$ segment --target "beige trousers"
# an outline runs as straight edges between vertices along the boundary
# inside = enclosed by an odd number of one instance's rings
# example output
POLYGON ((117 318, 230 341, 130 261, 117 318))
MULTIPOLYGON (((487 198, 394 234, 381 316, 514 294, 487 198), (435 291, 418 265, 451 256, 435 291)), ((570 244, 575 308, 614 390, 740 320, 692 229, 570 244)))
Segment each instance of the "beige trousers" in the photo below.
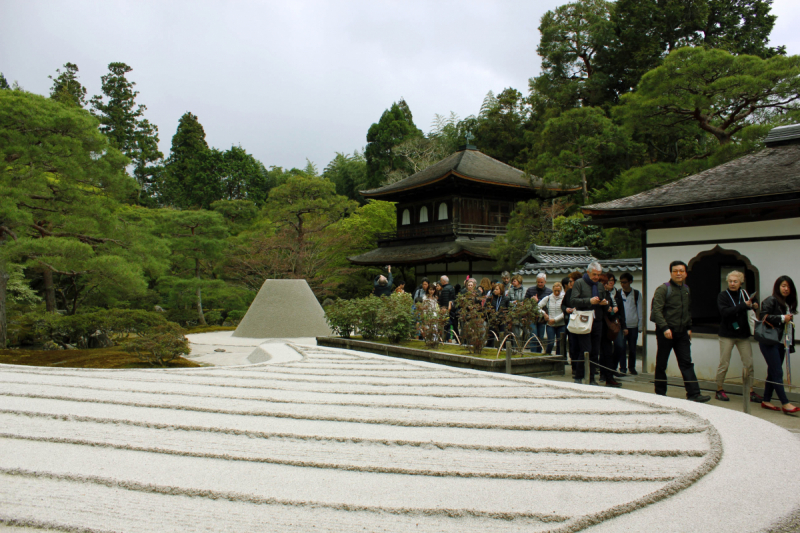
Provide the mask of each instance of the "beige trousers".
POLYGON ((749 373, 750 376, 754 376, 753 360, 752 355, 751 342, 751 338, 741 339, 719 337, 720 357, 720 361, 716 377, 717 390, 722 389, 729 366, 733 348, 735 345, 743 362, 743 370, 749 373))

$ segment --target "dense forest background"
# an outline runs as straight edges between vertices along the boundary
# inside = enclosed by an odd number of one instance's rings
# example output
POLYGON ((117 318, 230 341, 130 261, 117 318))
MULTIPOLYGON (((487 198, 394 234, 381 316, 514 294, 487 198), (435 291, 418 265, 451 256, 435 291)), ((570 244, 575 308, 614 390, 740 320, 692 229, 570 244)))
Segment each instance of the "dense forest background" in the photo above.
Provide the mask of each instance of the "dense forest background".
POLYGON ((7 343, 8 325, 26 315, 52 313, 75 315, 106 309, 163 309, 170 320, 187 325, 219 324, 241 318, 265 278, 305 278, 318 297, 364 297, 377 270, 351 265, 346 258, 375 248, 377 234, 395 230, 394 204, 364 200, 359 193, 406 177, 460 149, 468 132, 480 151, 547 181, 581 186, 575 196, 520 203, 509 221, 508 233, 492 247, 498 269, 512 268, 530 243, 590 247, 598 258, 639 256, 639 236, 626 230, 604 230, 583 224, 577 207, 639 193, 762 148, 761 141, 770 128, 799 121, 800 57, 766 45, 775 22, 768 0, 577 0, 545 13, 540 22, 542 71, 524 89, 510 88, 486 95, 477 114, 464 118, 452 114, 438 115, 427 134, 415 124, 409 104, 400 98, 367 130, 364 152, 338 153, 322 171, 309 162, 303 169, 266 166, 238 145, 225 149, 208 146, 200 119, 189 111, 180 118, 168 155, 158 150, 159 127, 146 119, 146 96, 136 91, 128 64, 110 63, 99 95, 88 98, 76 64, 68 63, 54 72, 49 96, 32 94, 0 77, 0 349, 7 343))

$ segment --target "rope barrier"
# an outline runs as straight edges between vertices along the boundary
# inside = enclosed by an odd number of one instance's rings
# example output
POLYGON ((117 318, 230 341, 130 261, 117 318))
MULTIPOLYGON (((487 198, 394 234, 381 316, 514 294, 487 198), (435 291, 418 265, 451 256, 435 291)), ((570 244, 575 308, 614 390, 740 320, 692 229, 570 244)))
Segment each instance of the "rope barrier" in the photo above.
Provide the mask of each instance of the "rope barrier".
MULTIPOLYGON (((654 378, 647 378, 635 376, 629 376, 633 379, 626 380, 629 381, 647 383, 652 383, 665 381, 669 383, 669 378, 665 379, 654 378)), ((775 385, 782 386, 786 388, 796 389, 800 388, 800 385, 794 385, 774 382, 766 380, 762 380, 754 377, 753 380, 764 384, 769 383, 775 385)), ((554 361, 564 361, 564 358, 560 356, 543 356, 534 356, 535 358, 540 359, 554 361)), ((600 364, 599 362, 591 361, 591 364, 610 372, 617 373, 617 369, 612 369, 600 364)), ((712 380, 684 380, 683 383, 699 383, 711 381, 712 380)), ((738 385, 738 383, 725 380, 723 383, 734 385, 738 385)))

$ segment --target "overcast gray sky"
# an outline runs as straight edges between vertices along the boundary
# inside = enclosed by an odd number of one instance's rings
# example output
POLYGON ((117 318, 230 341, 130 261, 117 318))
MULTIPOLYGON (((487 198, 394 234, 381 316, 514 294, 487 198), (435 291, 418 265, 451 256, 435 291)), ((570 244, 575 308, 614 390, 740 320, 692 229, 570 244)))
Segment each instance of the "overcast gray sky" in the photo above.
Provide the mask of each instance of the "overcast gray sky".
MULTIPOLYGON (((187 110, 197 115, 205 130, 209 145, 222 149, 239 144, 267 166, 303 167, 307 157, 322 171, 336 153, 363 149, 367 130, 395 100, 406 98, 419 128, 428 133, 435 114, 476 115, 487 92, 513 87, 527 95, 528 79, 539 73, 540 62, 536 52, 539 20, 544 13, 568 0, 490 1, 333 1, 94 0, 0 0, 0 72, 30 92, 48 95, 51 82, 47 77, 68 61, 77 64, 89 95, 100 94, 100 80, 110 62, 122 61, 134 68, 129 77, 140 92, 137 102, 147 106, 146 117, 158 126, 162 150, 166 156, 179 119, 187 110)), ((800 11, 797 0, 775 0, 772 12, 778 15, 771 45, 785 44, 790 55, 800 54, 800 11)))

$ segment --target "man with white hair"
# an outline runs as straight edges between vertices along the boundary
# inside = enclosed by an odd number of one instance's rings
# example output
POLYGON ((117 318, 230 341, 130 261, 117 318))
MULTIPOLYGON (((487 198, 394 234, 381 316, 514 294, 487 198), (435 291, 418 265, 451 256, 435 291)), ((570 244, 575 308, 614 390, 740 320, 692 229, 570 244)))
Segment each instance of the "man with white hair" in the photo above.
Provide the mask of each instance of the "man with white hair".
POLYGON ((383 275, 379 275, 375 277, 374 282, 374 290, 373 294, 378 297, 383 296, 390 296, 392 292, 393 277, 391 271, 391 266, 387 265, 388 278, 383 275))
POLYGON ((592 310, 594 315, 590 333, 576 335, 578 352, 572 361, 575 383, 581 383, 584 377, 584 354, 588 352, 592 363, 591 369, 590 384, 598 385, 594 378, 598 362, 606 368, 601 369, 601 374, 605 376, 607 387, 622 387, 614 378, 614 371, 607 370, 614 367, 610 358, 604 357, 603 361, 599 361, 599 357, 604 317, 611 307, 610 299, 604 285, 599 280, 602 271, 602 267, 599 262, 594 261, 587 266, 585 275, 574 283, 568 306, 581 311, 587 311, 592 310))
MULTIPOLYGON (((546 286, 546 274, 542 272, 537 275, 536 281, 536 285, 528 289, 525 294, 525 299, 532 298, 538 303, 551 294, 552 290, 546 286)), ((539 353, 544 353, 545 345, 543 342, 545 336, 546 328, 549 317, 545 310, 540 317, 537 323, 531 325, 531 332, 538 340, 537 345, 531 345, 532 352, 534 347, 538 345, 539 353)))
POLYGON ((451 284, 450 286, 448 276, 443 275, 440 279, 441 290, 439 296, 439 307, 450 311, 450 321, 445 333, 445 341, 449 341, 450 337, 451 328, 456 327, 457 323, 454 314, 454 302, 456 298, 455 290, 451 284))

